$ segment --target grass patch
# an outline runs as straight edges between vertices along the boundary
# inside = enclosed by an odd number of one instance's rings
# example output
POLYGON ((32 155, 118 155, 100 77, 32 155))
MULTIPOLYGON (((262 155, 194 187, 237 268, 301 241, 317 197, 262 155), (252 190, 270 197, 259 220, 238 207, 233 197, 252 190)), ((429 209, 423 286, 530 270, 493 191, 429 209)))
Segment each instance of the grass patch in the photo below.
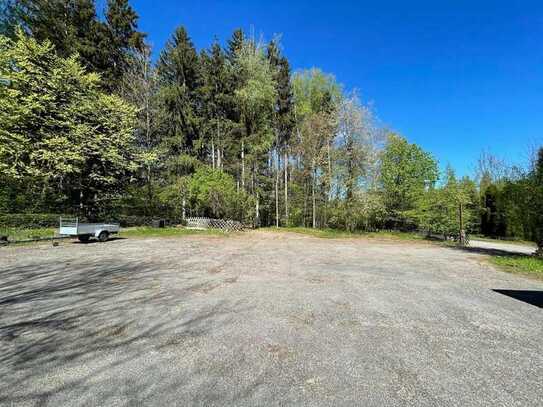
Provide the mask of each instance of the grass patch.
POLYGON ((4 236, 8 236, 8 240, 11 242, 22 241, 31 239, 44 238, 50 238, 54 236, 58 235, 58 229, 54 228, 39 228, 29 229, 7 228, 0 228, 0 235, 4 236))
POLYGON ((500 269, 507 272, 522 274, 538 278, 539 279, 543 279, 543 258, 527 255, 505 255, 503 256, 491 256, 490 261, 500 269))
POLYGON ((342 238, 382 238, 406 240, 424 240, 424 237, 415 233, 386 231, 372 232, 359 232, 361 231, 350 232, 341 230, 325 228, 321 229, 317 229, 300 227, 283 227, 279 228, 271 227, 259 229, 266 231, 276 231, 297 233, 311 236, 321 238, 335 239, 342 238))
POLYGON ((301 227, 283 227, 279 228, 273 227, 268 227, 266 228, 261 228, 261 230, 268 231, 278 231, 296 233, 315 237, 324 238, 347 238, 357 236, 362 236, 362 233, 354 233, 333 229, 317 229, 301 227))
POLYGON ((378 232, 370 232, 365 235, 371 238, 384 238, 404 240, 427 240, 424 235, 413 232, 408 232, 386 231, 380 231, 378 232))
POLYGON ((215 229, 200 230, 174 227, 158 228, 146 227, 133 227, 129 228, 122 228, 118 236, 125 237, 132 237, 136 238, 139 237, 143 238, 148 237, 177 237, 197 235, 209 235, 222 236, 227 235, 230 233, 215 229))
MULTIPOLYGON (((164 228, 140 227, 131 227, 129 228, 122 228, 118 236, 130 238, 161 237, 177 237, 197 235, 207 235, 224 236, 230 233, 215 229, 203 230, 198 230, 172 227, 164 228)), ((50 238, 54 236, 58 236, 58 228, 52 228, 21 229, 13 228, 0 228, 0 235, 3 236, 7 235, 10 242, 17 242, 40 238, 50 238)))

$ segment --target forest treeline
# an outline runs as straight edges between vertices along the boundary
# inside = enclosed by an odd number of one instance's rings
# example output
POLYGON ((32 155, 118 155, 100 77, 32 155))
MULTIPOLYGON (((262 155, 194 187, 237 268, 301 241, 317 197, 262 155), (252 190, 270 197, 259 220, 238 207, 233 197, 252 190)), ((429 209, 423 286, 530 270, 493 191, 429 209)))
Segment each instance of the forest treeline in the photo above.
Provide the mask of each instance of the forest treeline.
POLYGON ((530 239, 542 243, 543 151, 525 169, 510 168, 491 156, 483 153, 476 178, 458 178, 450 166, 441 174, 434 156, 383 126, 355 91, 347 91, 333 76, 315 68, 293 72, 277 37, 267 42, 236 29, 225 43, 214 40, 209 48, 197 50, 184 26, 178 27, 154 61, 145 34, 138 30, 138 16, 127 0, 108 0, 104 12, 98 14, 94 0, 3 0, 0 23, 0 213, 67 213, 94 218, 114 218, 129 215, 178 219, 191 215, 234 219, 256 225, 331 227, 352 230, 375 230, 383 228, 420 229, 442 234, 457 234, 460 229, 492 236, 530 239))

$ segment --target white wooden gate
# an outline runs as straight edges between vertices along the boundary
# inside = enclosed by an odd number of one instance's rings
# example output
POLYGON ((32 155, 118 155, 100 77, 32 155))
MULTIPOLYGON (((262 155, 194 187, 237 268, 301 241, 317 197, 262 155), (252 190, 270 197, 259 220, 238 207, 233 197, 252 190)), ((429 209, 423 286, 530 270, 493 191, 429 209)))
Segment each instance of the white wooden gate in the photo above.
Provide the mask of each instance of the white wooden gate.
POLYGON ((187 217, 186 220, 187 224, 187 228, 194 229, 220 229, 226 231, 244 231, 244 225, 240 222, 232 220, 216 219, 201 217, 187 217))

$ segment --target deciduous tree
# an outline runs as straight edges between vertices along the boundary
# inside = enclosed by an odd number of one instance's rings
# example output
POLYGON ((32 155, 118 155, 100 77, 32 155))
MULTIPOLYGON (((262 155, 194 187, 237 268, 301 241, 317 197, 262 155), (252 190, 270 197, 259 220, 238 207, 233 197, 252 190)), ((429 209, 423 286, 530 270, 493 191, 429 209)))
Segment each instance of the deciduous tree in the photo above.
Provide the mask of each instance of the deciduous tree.
POLYGON ((391 216, 400 221, 404 218, 405 212, 413 209, 417 201, 426 189, 430 188, 434 185, 438 178, 437 164, 433 157, 415 144, 409 143, 406 139, 395 134, 390 134, 382 156, 381 175, 387 210, 391 216))
POLYGON ((91 202, 96 202, 97 193, 103 195, 117 192, 135 166, 133 146, 135 109, 116 96, 106 95, 100 92, 98 75, 86 72, 76 57, 62 58, 56 55, 53 45, 48 41, 41 43, 19 31, 14 41, 0 35, 0 77, 5 79, 0 86, 0 173, 13 180, 24 180, 46 187, 51 184, 56 185, 58 190, 65 191, 68 200, 89 208, 91 202))

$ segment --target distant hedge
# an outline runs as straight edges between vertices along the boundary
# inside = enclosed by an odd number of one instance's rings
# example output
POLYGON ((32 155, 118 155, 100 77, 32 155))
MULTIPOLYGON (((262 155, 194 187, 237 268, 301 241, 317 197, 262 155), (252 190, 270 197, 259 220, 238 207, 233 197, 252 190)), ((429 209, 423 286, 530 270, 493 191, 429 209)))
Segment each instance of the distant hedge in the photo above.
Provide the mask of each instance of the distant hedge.
POLYGON ((59 223, 60 214, 0 214, 0 227, 9 228, 15 228, 28 229, 35 228, 58 227, 59 223))
POLYGON ((116 217, 109 220, 111 221, 120 223, 121 227, 145 226, 149 226, 152 224, 152 220, 157 218, 145 216, 127 215, 120 215, 116 217))
POLYGON ((109 220, 120 223, 121 227, 149 226, 152 226, 154 220, 165 219, 166 221, 166 225, 179 224, 183 223, 179 220, 166 217, 154 216, 125 215, 120 215, 116 217, 109 220))
MULTIPOLYGON (((29 229, 55 227, 56 229, 59 225, 59 220, 61 216, 66 217, 74 217, 74 215, 48 214, 0 214, 0 228, 8 228, 29 229)), ((103 219, 104 222, 118 222, 122 227, 145 226, 151 226, 154 219, 161 219, 159 217, 128 215, 119 215, 107 219, 103 219)), ((84 222, 87 220, 81 217, 79 222, 84 222)))

